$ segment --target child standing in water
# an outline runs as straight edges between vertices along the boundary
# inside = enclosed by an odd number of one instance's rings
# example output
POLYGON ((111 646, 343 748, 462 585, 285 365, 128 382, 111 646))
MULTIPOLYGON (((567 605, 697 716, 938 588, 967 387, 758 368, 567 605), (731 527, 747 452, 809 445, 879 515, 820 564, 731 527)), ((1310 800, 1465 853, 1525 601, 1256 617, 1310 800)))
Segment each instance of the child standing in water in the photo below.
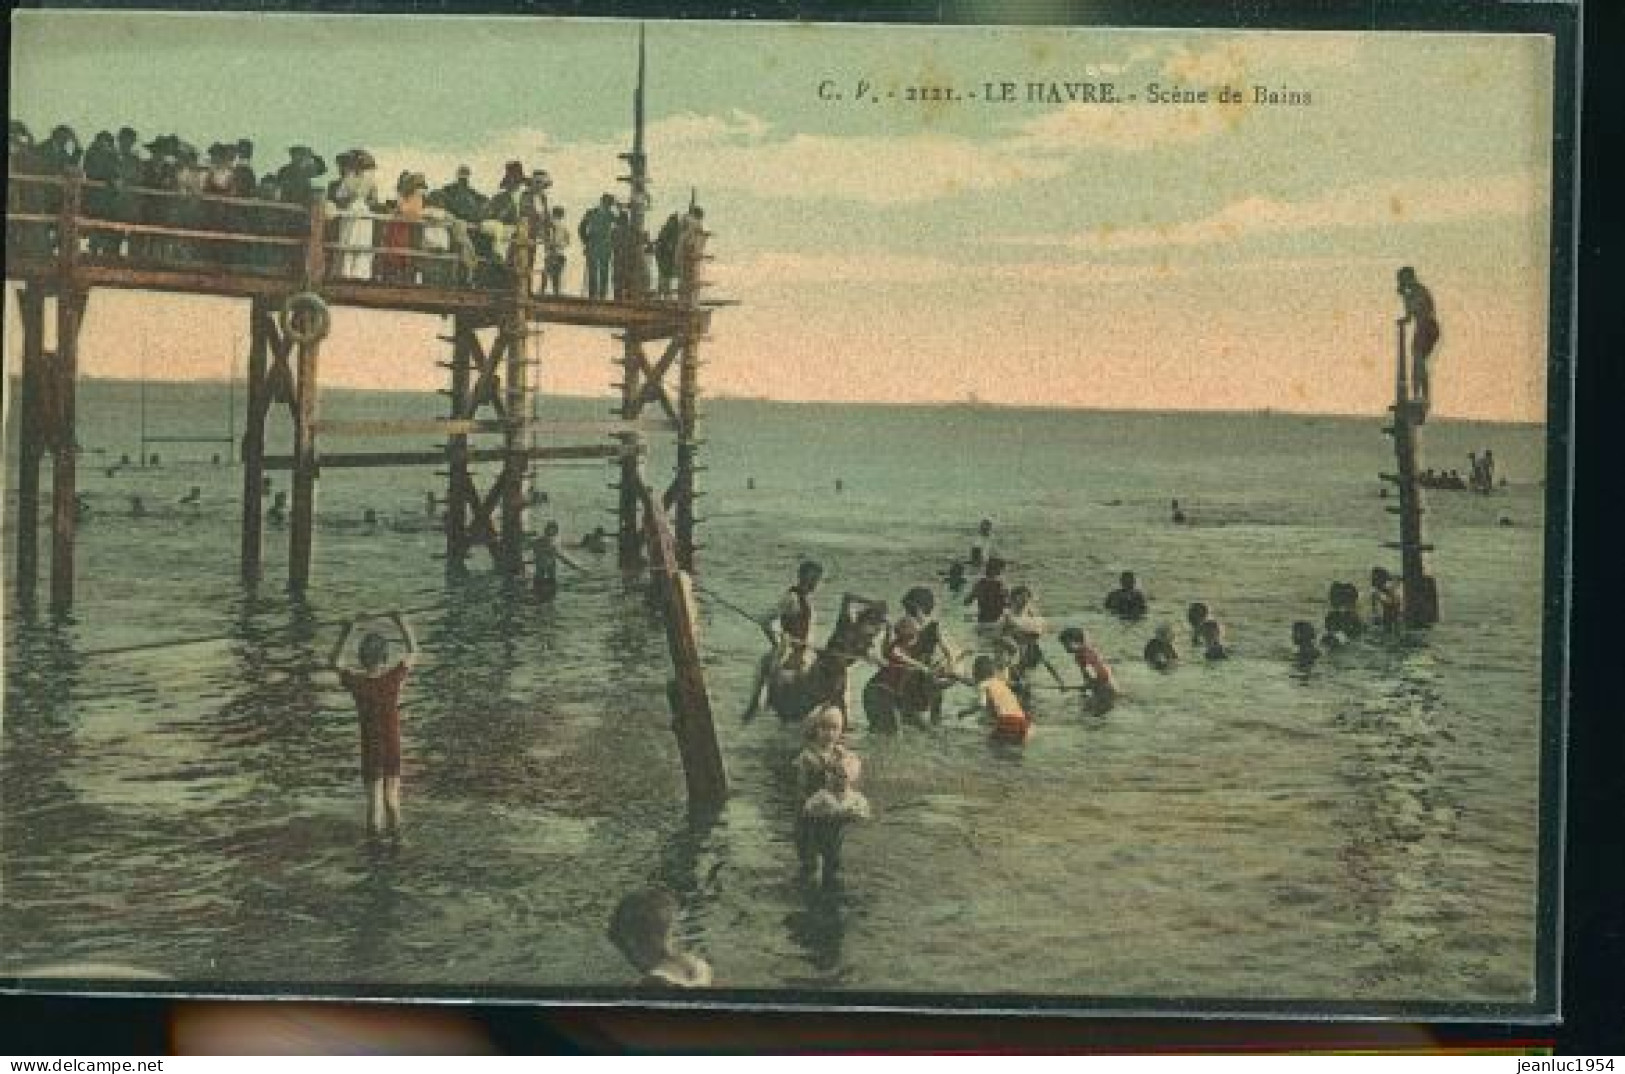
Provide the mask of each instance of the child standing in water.
POLYGON ((1026 743, 1031 736, 1032 722, 1009 683, 999 675, 994 657, 982 655, 975 658, 973 666, 973 677, 979 689, 980 697, 978 704, 966 710, 962 715, 970 715, 981 709, 992 722, 990 741, 1019 745, 1026 743))
POLYGON ((534 543, 533 550, 535 567, 533 579, 533 590, 540 600, 550 602, 556 597, 558 586, 558 563, 562 561, 578 571, 585 570, 559 546, 559 527, 557 522, 549 521, 545 526, 542 534, 534 543))
POLYGON ((676 941, 674 931, 680 906, 676 897, 666 888, 654 887, 634 891, 622 898, 613 913, 608 930, 608 937, 617 949, 641 975, 639 986, 651 988, 703 988, 712 984, 712 970, 708 963, 697 956, 681 950, 676 941))
POLYGON ((1115 680, 1110 669, 1099 652, 1092 645, 1085 631, 1076 627, 1067 627, 1059 635, 1059 641, 1065 651, 1072 655, 1083 678, 1085 687, 1085 703, 1088 713, 1102 716, 1114 706, 1117 695, 1115 680))
POLYGON ((836 705, 826 705, 814 710, 805 721, 804 746, 793 762, 799 807, 795 827, 795 839, 803 881, 810 881, 821 869, 823 885, 830 886, 837 882, 846 826, 869 815, 867 800, 852 788, 861 770, 861 760, 842 744, 846 716, 836 705))
POLYGON ((399 696, 417 651, 415 636, 398 611, 388 615, 398 632, 405 652, 393 665, 389 660, 390 642, 381 634, 369 631, 363 635, 357 647, 358 670, 351 670, 340 663, 346 645, 360 617, 345 626, 329 657, 329 664, 355 702, 360 730, 362 775, 367 796, 367 826, 369 835, 399 837, 401 753, 399 696))
POLYGON ((966 605, 975 603, 977 607, 977 624, 979 630, 990 631, 995 630, 1003 617, 1008 604, 1008 593, 1002 578, 1006 565, 1003 559, 996 556, 986 560, 983 577, 977 580, 964 601, 966 605))

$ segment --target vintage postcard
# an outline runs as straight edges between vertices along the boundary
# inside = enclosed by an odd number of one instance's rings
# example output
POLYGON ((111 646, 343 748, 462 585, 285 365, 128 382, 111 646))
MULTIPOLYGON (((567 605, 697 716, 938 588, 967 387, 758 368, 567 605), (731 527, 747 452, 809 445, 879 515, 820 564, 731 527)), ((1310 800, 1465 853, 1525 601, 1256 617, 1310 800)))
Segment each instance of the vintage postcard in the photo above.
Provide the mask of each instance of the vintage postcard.
POLYGON ((1527 29, 1197 29, 29 11, 14 14, 7 211, 4 718, 0 755, 0 984, 17 989, 872 1006, 1540 1017, 1554 1013, 1556 846, 1566 532, 1566 301, 1563 19, 1527 29))

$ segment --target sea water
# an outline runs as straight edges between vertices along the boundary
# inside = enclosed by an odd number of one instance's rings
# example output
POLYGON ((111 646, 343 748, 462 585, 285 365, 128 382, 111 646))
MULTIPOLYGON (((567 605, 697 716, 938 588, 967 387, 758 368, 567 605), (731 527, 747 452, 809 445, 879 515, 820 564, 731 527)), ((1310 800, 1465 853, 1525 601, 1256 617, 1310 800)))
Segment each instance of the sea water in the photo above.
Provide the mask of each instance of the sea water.
MULTIPOLYGON (((267 523, 264 583, 246 590, 237 573, 242 475, 219 444, 154 444, 162 465, 116 467, 140 436, 227 432, 226 387, 86 382, 80 392, 81 484, 90 513, 80 530, 77 603, 70 621, 7 615, 0 790, 0 977, 63 961, 119 963, 195 982, 457 992, 622 986, 634 979, 603 933, 618 897, 649 881, 670 885, 683 900, 682 935, 728 987, 1163 998, 1527 1001, 1535 983, 1545 437, 1541 427, 1432 421, 1423 464, 1466 471, 1466 453, 1492 447, 1508 484, 1491 495, 1430 491, 1425 519, 1443 620, 1429 631, 1351 646, 1304 672, 1290 662, 1290 623, 1323 616, 1327 585, 1398 564, 1378 473, 1394 466, 1379 419, 718 402, 707 404, 699 535, 701 643, 733 794, 719 818, 690 820, 664 693, 670 659, 644 591, 624 584, 613 558, 575 550, 556 602, 540 605, 475 551, 465 576, 445 572, 444 539, 423 500, 444 481, 427 470, 327 470, 320 479, 314 581, 302 602, 284 592, 287 531, 267 523), (1072 694, 1040 693, 1035 737, 1023 751, 989 747, 969 690, 951 690, 944 727, 872 736, 855 704, 868 669, 854 669, 854 733, 874 818, 850 831, 842 888, 812 892, 797 883, 788 764, 799 740, 775 718, 739 721, 763 638, 730 604, 765 613, 809 556, 827 570, 816 601, 826 627, 843 592, 892 600, 917 583, 935 586, 949 637, 971 642, 971 623, 939 581, 983 519, 1052 627, 1085 626, 1114 667, 1125 697, 1105 718, 1082 715, 1072 694), (404 845, 387 851, 365 840, 353 704, 324 665, 338 619, 409 608, 422 651, 404 693, 404 845), (1226 625, 1232 659, 1208 666, 1189 643, 1183 609, 1199 599, 1226 625), (1100 608, 1121 570, 1136 570, 1152 606, 1146 622, 1123 625, 1100 608), (1138 659, 1154 624, 1174 622, 1187 658, 1166 675, 1138 659), (198 637, 211 641, 119 654, 106 649, 198 637)), ((529 521, 558 520, 567 545, 597 525, 615 529, 612 467, 594 462, 539 470, 549 501, 529 521)), ((433 417, 444 407, 433 394, 323 392, 323 418, 433 417)), ((548 400, 560 419, 606 417, 610 400, 548 400)), ((15 461, 7 462, 6 565, 15 546, 15 461)), ((328 450, 434 446, 422 440, 327 441, 328 450)), ((646 470, 657 487, 670 477, 670 446, 655 443, 646 470)), ((272 412, 270 452, 287 453, 286 414, 272 412)), ((1064 675, 1075 674, 1051 636, 1047 651, 1064 675)))

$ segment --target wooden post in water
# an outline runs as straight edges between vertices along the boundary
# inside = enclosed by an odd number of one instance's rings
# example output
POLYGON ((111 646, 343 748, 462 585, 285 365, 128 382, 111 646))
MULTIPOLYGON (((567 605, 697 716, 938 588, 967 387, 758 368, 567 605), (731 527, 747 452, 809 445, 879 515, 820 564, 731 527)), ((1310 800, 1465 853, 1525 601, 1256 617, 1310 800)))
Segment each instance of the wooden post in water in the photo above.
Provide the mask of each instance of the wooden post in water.
MULTIPOLYGON (((621 458, 618 484, 618 559, 621 570, 627 573, 638 571, 642 560, 638 520, 639 510, 639 490, 642 483, 635 455, 627 454, 621 458)), ((636 420, 643 409, 640 376, 643 359, 640 343, 629 329, 624 336, 621 364, 622 374, 621 388, 622 399, 618 416, 628 422, 636 420)))
POLYGON ((530 304, 534 255, 534 239, 522 222, 514 237, 512 262, 515 278, 515 312, 503 321, 500 331, 506 336, 503 430, 504 465, 500 479, 502 483, 500 553, 501 570, 519 576, 524 570, 524 547, 525 477, 529 464, 525 434, 530 407, 529 356, 530 304))
POLYGON ((59 264, 55 355, 49 364, 49 404, 46 408, 47 438, 53 457, 51 600, 53 610, 60 612, 70 609, 74 596, 76 536, 78 513, 76 482, 77 451, 76 402, 79 330, 87 296, 78 285, 79 240, 78 217, 82 195, 83 174, 74 169, 66 176, 57 228, 59 264))
POLYGON ((25 284, 18 293, 23 335, 21 379, 18 404, 19 456, 17 545, 14 582, 16 599, 23 607, 31 606, 35 600, 38 570, 38 535, 41 461, 45 452, 41 408, 44 395, 40 381, 47 374, 43 347, 45 295, 39 284, 31 282, 25 284))
POLYGON ((1424 553, 1433 549, 1423 540, 1421 487, 1418 481, 1419 426, 1424 419, 1420 405, 1410 398, 1407 370, 1406 324, 1402 321, 1397 325, 1396 402, 1393 408, 1393 423, 1383 430, 1394 438, 1398 472, 1393 477, 1398 489, 1399 505, 1388 509, 1400 517, 1400 540, 1385 546, 1400 550, 1406 626, 1425 627, 1437 623, 1439 615, 1436 581, 1426 572, 1424 553))
POLYGON ((255 297, 250 304, 250 344, 248 356, 246 413, 241 448, 243 467, 243 490, 240 570, 242 581, 252 584, 260 580, 262 573, 263 536, 263 493, 265 428, 270 402, 267 384, 268 357, 271 316, 269 305, 265 299, 255 297))
MULTIPOLYGON (((294 405, 293 452, 294 462, 289 565, 289 588, 302 593, 311 577, 316 486, 318 471, 315 428, 318 410, 319 339, 297 340, 297 368, 294 405)), ((307 290, 316 291, 326 276, 325 226, 325 203, 322 197, 312 197, 309 210, 309 227, 305 250, 305 283, 307 290)))
POLYGON ((637 489, 644 511, 650 563, 650 578, 659 598, 674 674, 667 688, 690 808, 714 808, 724 803, 728 794, 727 776, 719 745, 699 647, 696 612, 689 575, 678 565, 674 541, 660 501, 640 480, 637 489))
POLYGON ((697 487, 699 436, 699 343, 703 322, 699 304, 699 293, 702 287, 699 274, 704 258, 704 240, 710 233, 701 231, 699 242, 684 245, 685 263, 680 267, 679 300, 689 313, 683 333, 679 358, 678 423, 674 488, 675 538, 678 561, 684 571, 693 572, 696 568, 696 502, 701 494, 697 487))
MULTIPOLYGON (((446 453, 448 466, 445 517, 447 568, 454 571, 465 562, 468 546, 467 523, 467 490, 470 484, 469 442, 467 432, 454 432, 447 436, 446 453)), ((471 400, 473 350, 477 342, 475 323, 470 316, 459 314, 454 319, 450 368, 449 404, 451 419, 460 421, 471 418, 473 411, 471 400)))

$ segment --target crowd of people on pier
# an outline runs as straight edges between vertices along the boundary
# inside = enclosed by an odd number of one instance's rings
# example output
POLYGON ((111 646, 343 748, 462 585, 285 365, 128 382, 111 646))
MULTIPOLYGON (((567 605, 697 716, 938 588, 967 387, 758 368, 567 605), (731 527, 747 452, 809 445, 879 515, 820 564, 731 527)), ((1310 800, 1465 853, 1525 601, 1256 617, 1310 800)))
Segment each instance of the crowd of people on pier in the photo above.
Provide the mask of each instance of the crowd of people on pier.
POLYGON ((285 275, 303 272, 313 204, 321 204, 327 278, 407 286, 512 288, 519 272, 529 273, 532 293, 562 295, 573 248, 581 247, 580 294, 595 300, 676 299, 687 292, 705 243, 704 211, 696 204, 669 215, 652 234, 651 203, 642 193, 637 204, 606 193, 572 225, 566 207, 551 202, 548 171, 507 161, 496 192, 488 195, 474 186, 471 168, 461 166, 453 180, 435 189, 424 172, 401 171, 392 186, 379 180, 377 159, 363 147, 336 153, 331 176, 325 159, 306 145, 291 146, 286 163, 262 173, 256 168, 252 139, 216 142, 202 150, 172 133, 145 142, 134 128, 98 132, 87 147, 67 124, 37 141, 25 123, 11 119, 8 134, 8 213, 8 244, 16 256, 51 256, 62 242, 52 219, 63 210, 63 185, 27 180, 82 175, 79 251, 90 258, 149 267, 200 268, 285 275))

